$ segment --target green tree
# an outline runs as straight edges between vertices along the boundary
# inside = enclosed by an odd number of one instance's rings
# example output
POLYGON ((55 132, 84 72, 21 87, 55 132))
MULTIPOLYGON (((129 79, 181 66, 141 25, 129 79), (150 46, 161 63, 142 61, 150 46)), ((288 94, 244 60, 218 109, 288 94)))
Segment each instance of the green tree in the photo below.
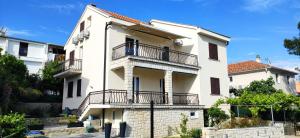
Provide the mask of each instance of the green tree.
POLYGON ((285 39, 284 42, 284 46, 288 51, 289 54, 300 56, 300 22, 299 22, 297 27, 299 31, 299 36, 297 37, 295 37, 291 39, 285 39))
POLYGON ((229 117, 224 111, 217 107, 213 107, 215 106, 212 107, 208 109, 208 113, 210 120, 210 126, 217 126, 222 122, 228 119, 229 117))
POLYGON ((25 80, 27 72, 27 70, 26 66, 23 61, 16 59, 17 58, 11 55, 5 54, 0 56, 0 114, 2 113, 6 113, 13 109, 14 104, 16 101, 17 97, 19 94, 20 88, 25 85, 25 80))
MULTIPOLYGON (((57 67, 59 64, 59 62, 57 61, 50 61, 52 62, 48 62, 45 67, 42 71, 42 88, 45 90, 51 90, 56 92, 62 92, 63 88, 63 79, 59 78, 52 77, 57 73, 57 67)), ((62 95, 61 93, 59 94, 62 95)))
POLYGON ((249 86, 245 87, 242 91, 245 91, 255 93, 269 94, 273 93, 277 91, 273 86, 275 83, 272 77, 271 77, 266 80, 254 81, 251 82, 249 86))
POLYGON ((15 113, 14 114, 2 115, 0 115, 0 137, 9 138, 20 138, 24 137, 24 136, 26 129, 25 122, 25 118, 23 114, 19 114, 15 113))

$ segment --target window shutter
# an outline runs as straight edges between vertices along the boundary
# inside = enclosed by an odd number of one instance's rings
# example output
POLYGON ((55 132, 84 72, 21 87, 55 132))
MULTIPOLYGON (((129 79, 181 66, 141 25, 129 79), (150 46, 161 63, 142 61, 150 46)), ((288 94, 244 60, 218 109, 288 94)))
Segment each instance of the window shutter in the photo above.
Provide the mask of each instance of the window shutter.
POLYGON ((73 97, 73 81, 72 81, 68 83, 68 97, 73 97))
POLYGON ((80 32, 82 32, 84 30, 85 22, 84 21, 80 23, 80 32))
POLYGON ((77 81, 77 96, 81 96, 81 79, 80 79, 78 80, 77 81))
POLYGON ((218 60, 218 48, 216 44, 209 43, 209 58, 212 59, 218 60))
POLYGON ((74 50, 72 51, 71 51, 69 55, 69 61, 70 59, 69 63, 70 61, 70 65, 74 65, 74 52, 75 54, 74 50))
POLYGON ((219 78, 211 78, 211 94, 214 95, 220 95, 220 83, 219 78))

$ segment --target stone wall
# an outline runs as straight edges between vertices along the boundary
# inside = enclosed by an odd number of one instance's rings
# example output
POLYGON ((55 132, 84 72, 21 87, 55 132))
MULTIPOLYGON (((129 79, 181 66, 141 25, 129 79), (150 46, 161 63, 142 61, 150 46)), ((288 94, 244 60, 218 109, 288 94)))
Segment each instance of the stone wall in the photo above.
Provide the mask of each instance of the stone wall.
MULTIPOLYGON (((176 133, 174 129, 179 127, 181 120, 181 113, 182 113, 188 116, 189 121, 188 122, 188 128, 203 128, 204 124, 203 119, 203 110, 198 108, 199 109, 195 108, 194 109, 190 108, 177 108, 173 109, 169 108, 161 108, 159 109, 155 108, 154 111, 154 137, 157 138, 168 136, 172 135, 176 133), (191 112, 195 112, 195 116, 193 117, 189 116, 191 112)), ((126 134, 126 136, 131 137, 150 137, 150 110, 149 108, 147 109, 125 109, 124 112, 124 119, 127 123, 126 134)))
POLYGON ((222 129, 218 130, 214 128, 206 128, 202 130, 203 136, 203 138, 284 138, 284 130, 282 125, 278 125, 280 126, 266 127, 255 127, 247 128, 229 129, 222 129))

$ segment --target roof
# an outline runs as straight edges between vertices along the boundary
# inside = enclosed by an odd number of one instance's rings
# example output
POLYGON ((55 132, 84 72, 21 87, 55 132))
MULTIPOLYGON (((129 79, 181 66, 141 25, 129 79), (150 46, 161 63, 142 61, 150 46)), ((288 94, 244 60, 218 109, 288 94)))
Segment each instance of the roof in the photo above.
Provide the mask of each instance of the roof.
POLYGON ((254 61, 250 60, 252 61, 247 61, 231 64, 228 65, 228 74, 235 74, 247 72, 261 70, 268 68, 269 68, 282 71, 285 72, 287 72, 295 75, 299 73, 285 69, 273 66, 267 64, 261 63, 254 61))
POLYGON ((297 82, 295 83, 296 87, 296 92, 300 94, 300 82, 297 82))
POLYGON ((142 21, 132 18, 131 18, 127 16, 121 15, 117 13, 109 11, 107 11, 103 9, 97 8, 99 10, 104 12, 117 19, 118 19, 129 22, 136 24, 138 24, 142 23, 142 21))
POLYGON ((55 44, 49 43, 38 41, 25 39, 19 38, 8 36, 0 36, 0 37, 10 39, 21 41, 28 42, 36 43, 43 44, 52 45, 59 46, 63 47, 63 46, 55 44))
POLYGON ((255 61, 245 61, 243 62, 242 62, 231 64, 228 65, 228 72, 229 74, 233 74, 245 72, 257 70, 261 70, 267 68, 269 65, 261 63, 259 63, 255 61))

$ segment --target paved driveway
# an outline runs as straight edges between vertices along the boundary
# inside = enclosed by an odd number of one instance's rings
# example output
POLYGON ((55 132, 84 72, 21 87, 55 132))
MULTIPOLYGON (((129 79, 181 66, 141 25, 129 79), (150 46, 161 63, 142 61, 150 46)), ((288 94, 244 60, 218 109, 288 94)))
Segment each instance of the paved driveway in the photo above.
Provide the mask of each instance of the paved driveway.
POLYGON ((76 134, 72 135, 65 136, 61 136, 49 137, 52 138, 104 138, 105 136, 103 132, 99 132, 97 133, 92 133, 78 134, 74 135, 76 134))

